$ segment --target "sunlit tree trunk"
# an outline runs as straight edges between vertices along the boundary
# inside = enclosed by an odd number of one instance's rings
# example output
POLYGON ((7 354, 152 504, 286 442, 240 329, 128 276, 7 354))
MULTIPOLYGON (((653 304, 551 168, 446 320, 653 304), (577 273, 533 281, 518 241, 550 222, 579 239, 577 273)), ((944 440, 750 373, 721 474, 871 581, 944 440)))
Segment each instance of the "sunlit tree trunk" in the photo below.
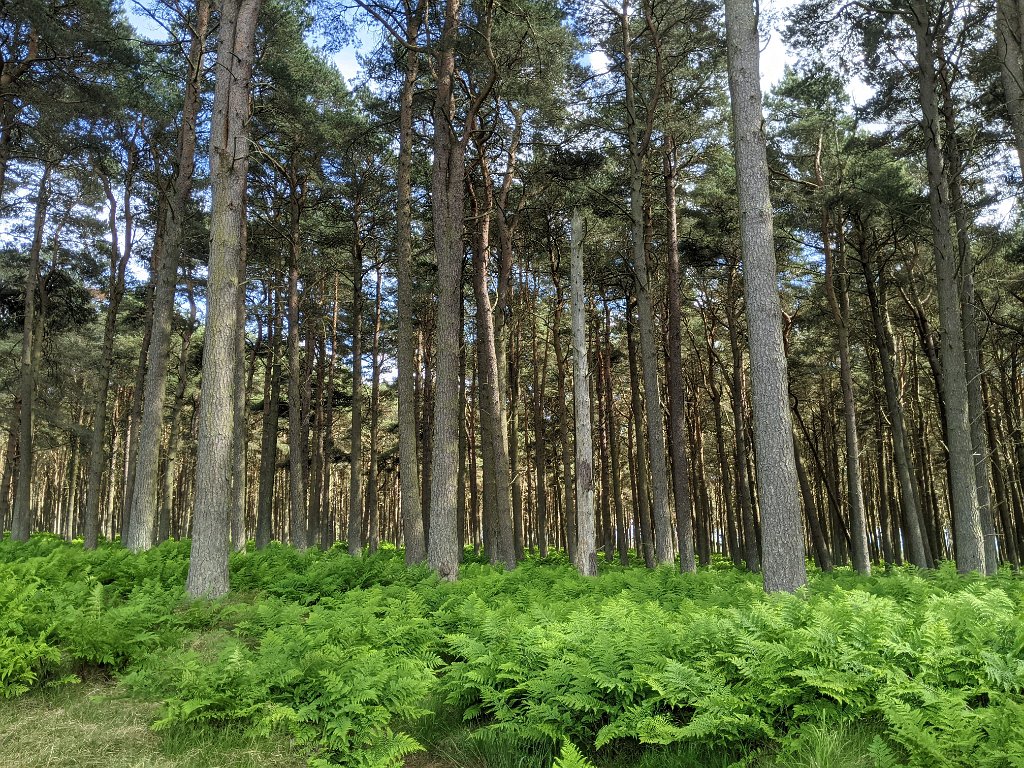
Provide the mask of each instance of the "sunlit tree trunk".
POLYGON ((756 477, 761 524, 763 574, 766 591, 794 591, 806 583, 806 562, 788 396, 788 381, 781 326, 781 312, 774 247, 759 72, 759 41, 754 9, 749 0, 726 0, 725 9, 729 73, 739 204, 752 385, 754 441, 759 468, 756 477))
POLYGON ((212 195, 210 251, 203 367, 199 409, 192 544, 186 590, 191 597, 217 597, 229 590, 228 567, 229 528, 223 491, 230 487, 233 470, 234 427, 233 400, 242 394, 236 391, 237 335, 244 331, 238 325, 238 304, 245 294, 239 284, 249 146, 251 77, 260 0, 224 0, 221 11, 209 158, 212 195))

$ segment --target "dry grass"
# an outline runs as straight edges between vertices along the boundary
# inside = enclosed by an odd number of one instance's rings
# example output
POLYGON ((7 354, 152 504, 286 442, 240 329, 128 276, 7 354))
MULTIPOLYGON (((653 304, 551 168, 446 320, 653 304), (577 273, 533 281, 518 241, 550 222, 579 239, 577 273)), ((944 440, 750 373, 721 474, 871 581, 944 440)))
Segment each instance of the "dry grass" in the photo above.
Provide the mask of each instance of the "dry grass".
POLYGON ((0 701, 0 768, 298 768, 306 762, 289 749, 287 744, 256 738, 223 729, 184 729, 158 734, 148 728, 157 713, 157 705, 133 700, 121 695, 115 685, 106 681, 91 681, 59 689, 34 693, 12 700, 0 701))

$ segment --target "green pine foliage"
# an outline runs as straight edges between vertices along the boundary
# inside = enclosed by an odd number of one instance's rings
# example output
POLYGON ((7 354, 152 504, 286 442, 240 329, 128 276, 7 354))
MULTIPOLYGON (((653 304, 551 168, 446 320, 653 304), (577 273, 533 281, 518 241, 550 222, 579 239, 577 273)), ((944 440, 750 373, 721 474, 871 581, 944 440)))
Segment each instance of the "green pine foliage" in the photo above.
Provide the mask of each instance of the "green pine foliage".
POLYGON ((134 695, 164 703, 153 727, 164 733, 184 725, 287 735, 313 766, 394 767, 422 746, 410 728, 438 705, 462 720, 476 742, 498 752, 548 756, 545 766, 617 765, 665 750, 710 755, 716 765, 802 764, 830 765, 819 753, 857 753, 856 766, 1024 767, 1024 581, 1007 570, 990 579, 959 576, 950 565, 926 574, 908 568, 865 579, 846 572, 816 576, 800 595, 764 595, 756 578, 719 563, 694 575, 606 565, 599 579, 580 579, 562 557, 528 561, 511 573, 468 561, 458 583, 440 582, 423 568, 407 568, 393 548, 365 558, 350 558, 341 548, 303 553, 278 545, 232 557, 232 597, 219 601, 186 601, 183 588, 188 542, 171 542, 138 556, 108 544, 93 553, 42 535, 23 545, 0 541, 0 696, 10 698, 42 685, 66 684, 95 668, 117 675, 134 695))

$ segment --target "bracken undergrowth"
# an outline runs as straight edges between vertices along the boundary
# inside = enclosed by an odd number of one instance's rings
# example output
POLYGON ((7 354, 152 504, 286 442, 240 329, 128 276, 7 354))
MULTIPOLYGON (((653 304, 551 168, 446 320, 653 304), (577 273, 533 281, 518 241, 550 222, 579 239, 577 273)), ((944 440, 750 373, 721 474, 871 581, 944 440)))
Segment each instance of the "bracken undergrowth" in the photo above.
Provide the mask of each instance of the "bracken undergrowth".
POLYGON ((714 764, 761 766, 766 756, 795 765, 833 734, 868 733, 861 765, 879 768, 1024 768, 1024 581, 1008 571, 987 579, 958 575, 949 564, 927 574, 907 567, 866 579, 847 572, 815 575, 799 595, 763 595, 758 579, 721 563, 692 575, 604 565, 598 578, 580 578, 562 557, 529 560, 510 573, 469 559, 456 583, 440 582, 424 568, 408 568, 394 548, 356 559, 340 548, 302 553, 280 545, 231 557, 232 596, 218 601, 188 601, 183 590, 189 543, 172 541, 138 556, 110 543, 92 552, 42 534, 24 545, 0 541, 0 697, 11 698, 42 686, 64 685, 96 667, 116 675, 133 695, 162 702, 155 730, 192 724, 288 735, 314 766, 390 768, 423 746, 422 725, 438 707, 454 711, 474 742, 500 750, 548 756, 544 765, 590 766, 675 748, 716 757, 714 764))

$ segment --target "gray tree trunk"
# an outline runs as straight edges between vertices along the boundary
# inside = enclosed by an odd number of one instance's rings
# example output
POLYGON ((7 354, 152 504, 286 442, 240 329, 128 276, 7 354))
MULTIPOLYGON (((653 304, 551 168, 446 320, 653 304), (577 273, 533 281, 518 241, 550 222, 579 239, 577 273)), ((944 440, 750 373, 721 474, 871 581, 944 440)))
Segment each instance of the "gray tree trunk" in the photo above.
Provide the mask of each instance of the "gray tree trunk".
MULTIPOLYGON (((374 329, 371 353, 372 372, 370 404, 370 445, 367 475, 365 504, 368 523, 368 550, 372 554, 378 550, 380 537, 380 504, 378 496, 378 444, 380 409, 381 338, 382 326, 382 270, 379 264, 376 270, 376 284, 374 306, 374 329)), ((460 493, 459 498, 464 498, 460 493)))
MULTIPOLYGON (((850 344, 850 315, 849 282, 846 270, 846 256, 843 240, 839 240, 833 250, 832 241, 833 226, 829 209, 823 206, 821 227, 825 264, 824 284, 837 329, 837 343, 840 361, 840 379, 843 401, 846 453, 846 472, 850 511, 853 566, 860 575, 871 575, 871 561, 868 549, 867 526, 862 477, 850 344), (840 284, 838 291, 835 285, 837 278, 840 284)), ((820 188, 824 189, 824 178, 821 170, 820 161, 816 163, 817 180, 820 188)))
MULTIPOLYGON (((400 501, 406 564, 422 563, 426 558, 426 546, 419 486, 419 471, 415 384, 415 333, 413 313, 414 288, 412 264, 411 193, 411 173, 413 136, 413 100, 418 72, 418 52, 406 50, 403 82, 399 110, 399 151, 398 155, 396 228, 397 232, 396 265, 398 287, 397 316, 397 368, 400 501)), ((426 0, 419 0, 414 11, 407 16, 405 34, 407 43, 415 45, 426 9, 426 0)))
MULTIPOLYGON (((107 302, 99 370, 95 372, 97 387, 93 415, 92 435, 90 440, 85 514, 87 523, 84 545, 87 550, 97 547, 98 524, 91 521, 98 521, 103 473, 108 465, 108 457, 104 449, 107 420, 107 405, 115 339, 117 314, 124 291, 125 271, 130 257, 132 240, 131 184, 126 181, 124 200, 125 229, 122 250, 117 218, 118 204, 108 177, 102 177, 108 208, 108 225, 111 237, 111 249, 108 267, 107 302)), ((150 539, 153 532, 151 528, 149 535, 150 539)))
POLYGON ((644 234, 643 189, 643 159, 646 142, 642 142, 636 110, 628 26, 624 21, 623 26, 625 85, 629 155, 631 235, 632 239, 632 266, 634 271, 638 329, 640 337, 643 399, 647 421, 647 442, 652 491, 651 516, 654 527, 656 561, 659 565, 672 564, 675 558, 675 549, 668 503, 668 488, 664 420, 660 398, 660 387, 658 379, 658 352, 654 326, 650 279, 648 274, 646 246, 644 234))
POLYGON ((915 0, 909 21, 914 29, 929 185, 929 197, 936 266, 941 342, 941 362, 950 468, 951 504, 954 521, 957 567, 960 572, 985 571, 984 543, 979 513, 969 418, 968 394, 960 293, 957 277, 957 256, 950 228, 951 213, 948 178, 942 151, 942 131, 937 100, 934 45, 926 1, 915 0))
POLYGON ((306 491, 308 466, 307 457, 307 432, 303 393, 303 369, 301 355, 301 338, 299 300, 299 261, 301 249, 301 236, 299 227, 300 211, 298 185, 294 178, 290 186, 290 248, 287 307, 288 323, 287 351, 288 361, 288 418, 289 452, 289 523, 290 541, 297 549, 304 550, 307 546, 306 491))
POLYGON ((159 477, 159 455, 163 426, 168 364, 178 269, 182 247, 183 227, 195 169, 196 127, 203 73, 203 58, 210 13, 210 0, 196 0, 196 19, 190 27, 191 34, 183 108, 177 139, 177 164, 163 208, 165 215, 154 258, 157 268, 154 289, 150 338, 145 369, 142 418, 136 445, 135 472, 130 515, 124 544, 133 552, 143 551, 151 546, 157 512, 157 493, 159 477))
POLYGON ((683 378, 682 349, 682 318, 680 292, 680 270, 676 202, 677 177, 674 154, 674 142, 668 138, 663 159, 663 167, 665 188, 667 250, 668 358, 669 430, 676 524, 680 561, 680 571, 685 572, 696 572, 696 564, 694 554, 691 493, 689 480, 690 462, 687 450, 685 407, 685 386, 683 378))
POLYGON ((759 70, 759 42, 753 5, 747 0, 725 0, 729 76, 735 149, 752 385, 754 443, 759 468, 756 479, 761 522, 763 571, 765 591, 794 591, 806 583, 806 561, 788 395, 788 380, 781 325, 781 310, 773 236, 759 70))
POLYGON ((921 568, 928 568, 928 558, 916 485, 914 481, 904 422, 903 408, 900 401, 894 365, 895 349, 892 334, 884 304, 884 298, 875 287, 875 277, 871 272, 871 259, 863 258, 862 263, 879 353, 880 367, 882 368, 887 410, 892 435, 894 460, 900 491, 899 495, 900 507, 908 539, 909 559, 915 565, 921 568))
POLYGON ((996 0, 996 31, 997 55, 999 60, 1001 79, 1020 167, 1024 169, 1024 50, 1021 45, 1024 40, 1024 11, 1019 0, 996 0))
POLYGON ((230 487, 233 473, 234 425, 233 401, 242 394, 236 391, 237 335, 244 331, 238 325, 238 303, 245 298, 239 282, 249 148, 251 77, 260 0, 224 0, 221 11, 209 158, 212 193, 210 252, 202 380, 199 409, 191 557, 186 587, 190 597, 217 597, 229 591, 228 563, 229 527, 224 494, 230 487))
POLYGON ((363 265, 361 235, 357 211, 356 215, 355 242, 353 249, 352 276, 353 284, 351 321, 352 381, 351 427, 350 436, 350 498, 347 537, 348 553, 353 556, 362 554, 363 543, 361 538, 363 505, 362 486, 362 403, 363 396, 362 375, 362 279, 363 265))
POLYGON ((437 267, 436 374, 433 410, 432 471, 430 494, 430 527, 427 559, 431 567, 443 580, 457 579, 460 560, 457 531, 458 439, 459 354, 461 337, 460 308, 462 293, 465 145, 453 132, 454 98, 455 43, 457 38, 460 0, 446 0, 444 8, 444 25, 437 56, 436 91, 433 116, 434 146, 432 181, 432 203, 437 267))
POLYGON ((160 505, 157 544, 167 540, 170 535, 170 521, 174 498, 174 490, 177 471, 184 397, 188 381, 188 358, 192 337, 196 323, 196 305, 191 284, 188 291, 190 310, 188 323, 183 333, 178 366, 178 380, 172 405, 171 424, 167 447, 163 480, 163 491, 160 505))
MULTIPOLYGON (((516 562, 512 524, 511 492, 507 429, 500 382, 501 372, 498 359, 493 310, 488 289, 490 214, 483 213, 478 223, 479 228, 477 244, 474 249, 473 282, 476 305, 476 324, 478 359, 480 378, 480 406, 481 434, 484 463, 485 491, 485 520, 489 520, 492 527, 487 556, 492 564, 501 564, 510 569, 515 567, 516 562)), ((489 190, 485 190, 486 209, 490 210, 493 201, 489 190)))
POLYGON ((40 259, 45 221, 50 198, 49 179, 54 166, 48 162, 44 167, 38 187, 33 224, 33 239, 30 247, 25 286, 24 318, 19 388, 19 398, 21 405, 18 446, 18 463, 11 526, 11 538, 15 541, 27 541, 32 529, 31 487, 33 462, 32 445, 34 412, 35 364, 34 346, 36 342, 36 293, 40 276, 40 259))
POLYGON ((269 351, 265 362, 264 405, 262 417, 261 443, 255 543, 258 549, 264 548, 272 539, 272 518, 278 447, 281 367, 281 337, 283 333, 282 313, 280 307, 280 291, 275 288, 271 314, 268 324, 270 328, 269 351))
POLYGON ((577 540, 575 566, 583 576, 595 576, 597 572, 596 532, 594 496, 594 457, 591 418, 590 379, 585 326, 586 302, 582 245, 585 224, 579 210, 574 210, 571 223, 570 292, 573 363, 573 394, 575 418, 575 488, 577 527, 577 540))

